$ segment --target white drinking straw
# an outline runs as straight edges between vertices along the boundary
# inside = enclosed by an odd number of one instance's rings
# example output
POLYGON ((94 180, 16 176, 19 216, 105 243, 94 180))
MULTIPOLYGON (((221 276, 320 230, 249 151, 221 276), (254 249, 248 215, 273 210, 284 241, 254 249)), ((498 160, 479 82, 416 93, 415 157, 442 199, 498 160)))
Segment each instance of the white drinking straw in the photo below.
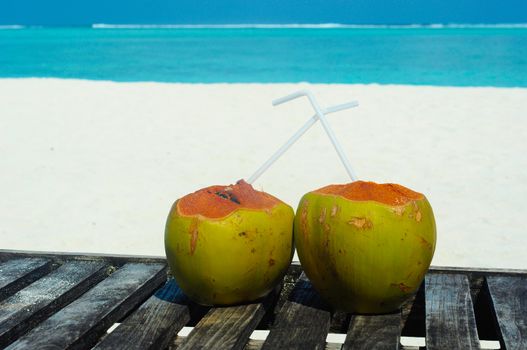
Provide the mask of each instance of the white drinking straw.
POLYGON ((303 96, 307 96, 316 113, 307 122, 256 171, 247 181, 250 185, 255 182, 272 164, 296 142, 304 133, 320 119, 323 126, 331 140, 342 162, 352 181, 357 179, 347 158, 344 152, 325 117, 326 114, 332 113, 358 106, 358 102, 354 101, 339 105, 334 106, 324 109, 320 108, 313 95, 309 90, 301 90, 284 97, 277 99, 272 102, 275 106, 303 96))

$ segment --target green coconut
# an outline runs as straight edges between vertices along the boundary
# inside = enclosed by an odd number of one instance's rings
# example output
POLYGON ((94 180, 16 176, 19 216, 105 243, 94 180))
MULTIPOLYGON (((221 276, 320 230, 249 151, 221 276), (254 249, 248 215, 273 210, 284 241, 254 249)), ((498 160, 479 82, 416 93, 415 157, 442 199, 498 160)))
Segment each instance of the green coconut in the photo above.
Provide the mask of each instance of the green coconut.
POLYGON ((252 186, 241 180, 237 184, 229 186, 211 186, 188 195, 176 201, 172 207, 167 220, 165 234, 165 249, 171 271, 184 293, 198 303, 206 305, 231 305, 253 301, 266 295, 280 282, 287 270, 293 255, 292 229, 294 216, 293 209, 282 201, 264 192, 254 190, 252 186))
POLYGON ((363 313, 386 313, 398 309, 404 301, 417 291, 430 265, 436 245, 436 226, 431 206, 425 196, 397 184, 378 184, 371 182, 357 181, 349 184, 327 186, 304 195, 300 202, 294 222, 294 239, 300 261, 305 272, 315 288, 327 302, 335 308, 350 312, 363 313))

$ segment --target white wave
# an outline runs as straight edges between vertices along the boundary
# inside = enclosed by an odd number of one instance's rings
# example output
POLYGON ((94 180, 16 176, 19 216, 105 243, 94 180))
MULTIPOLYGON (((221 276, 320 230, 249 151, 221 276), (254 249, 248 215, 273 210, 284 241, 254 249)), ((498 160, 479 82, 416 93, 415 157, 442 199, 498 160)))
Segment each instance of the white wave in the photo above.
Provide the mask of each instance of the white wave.
POLYGON ((23 29, 26 27, 22 25, 0 25, 0 30, 4 30, 17 29, 23 29))
POLYGON ((93 24, 91 28, 98 29, 132 29, 155 28, 164 28, 187 29, 218 28, 234 28, 232 29, 241 28, 336 28, 346 26, 341 24, 326 23, 324 24, 93 24))
POLYGON ((527 28, 527 23, 512 23, 490 24, 465 24, 459 23, 439 24, 416 24, 398 25, 358 24, 323 23, 317 24, 300 24, 296 23, 286 24, 111 24, 99 23, 91 26, 95 29, 215 29, 213 28, 224 29, 258 28, 267 29, 294 28, 321 29, 343 28, 362 29, 415 29, 419 28, 434 29, 457 28, 527 28))
POLYGON ((491 28, 489 29, 496 28, 527 28, 527 23, 509 23, 487 24, 482 23, 478 24, 462 24, 453 23, 449 24, 436 24, 424 25, 423 27, 442 29, 443 28, 491 28))

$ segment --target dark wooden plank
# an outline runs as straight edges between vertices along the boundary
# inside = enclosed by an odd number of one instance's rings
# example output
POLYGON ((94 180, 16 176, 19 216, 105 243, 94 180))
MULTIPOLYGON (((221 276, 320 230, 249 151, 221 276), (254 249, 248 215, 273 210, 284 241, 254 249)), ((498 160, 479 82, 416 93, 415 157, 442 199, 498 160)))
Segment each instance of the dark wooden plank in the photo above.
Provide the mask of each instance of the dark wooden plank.
POLYGON ((105 278, 105 264, 100 262, 69 262, 21 290, 0 303, 0 346, 4 346, 10 343, 33 327, 41 321, 83 293, 94 284, 105 278))
MULTIPOLYGON (((256 340, 250 339, 247 343, 244 349, 245 350, 260 350, 265 342, 262 340, 256 340)), ((336 343, 326 343, 324 350, 339 350, 342 348, 342 344, 336 343)))
POLYGON ((427 350, 442 349, 479 349, 480 347, 476 326, 473 306, 470 291, 469 281, 465 275, 455 274, 440 274, 428 273, 425 279, 426 328, 426 344, 427 350))
POLYGON ((4 299, 30 284, 47 273, 52 270, 52 261, 48 259, 38 258, 19 258, 0 263, 0 301, 4 300, 4 299))
POLYGON ((325 350, 341 350, 343 344, 337 343, 326 343, 325 348, 325 350))
POLYGON ((278 287, 277 290, 273 291, 260 302, 249 304, 230 307, 224 307, 212 308, 198 323, 178 348, 178 350, 201 349, 243 349, 251 334, 267 311, 274 305, 278 297, 278 287))
MULTIPOLYGON (((263 340, 256 340, 250 339, 244 349, 245 350, 261 350, 262 346, 263 346, 264 342, 263 340)), ((343 344, 337 343, 326 343, 325 348, 324 350, 338 350, 343 349, 343 344)), ((402 346, 401 345, 400 350, 424 350, 424 348, 420 349, 419 347, 406 346, 402 346)), ((373 347, 367 349, 375 350, 378 348, 373 347)))
POLYGON ((345 342, 342 349, 371 349, 388 350, 399 349, 401 330, 401 311, 392 314, 376 315, 353 315, 351 319, 345 342))
POLYGON ((21 259, 15 259, 0 263, 0 289, 4 288, 18 279, 22 278, 30 272, 38 268, 43 266, 49 262, 49 259, 32 258, 23 258, 21 259))
POLYGON ((143 304, 131 315, 123 321, 120 325, 97 345, 94 349, 108 349, 125 348, 129 350, 138 349, 164 349, 181 328, 190 320, 190 315, 189 304, 192 304, 189 299, 185 296, 173 278, 170 278, 163 287, 159 290, 143 304))
POLYGON ((275 324, 271 329, 262 349, 324 349, 326 345, 326 338, 329 330, 331 319, 331 314, 329 308, 314 289, 303 272, 289 298, 283 306, 278 315, 275 324))
POLYGON ((431 266, 429 272, 438 273, 459 274, 481 276, 485 275, 523 275, 527 274, 527 269, 516 269, 494 268, 465 267, 443 266, 431 266))
POLYGON ((527 349, 527 277, 487 277, 487 284, 493 308, 496 321, 499 327, 499 332, 501 347, 508 350, 517 349, 527 349))
POLYGON ((34 258, 36 257, 56 260, 62 262, 72 260, 104 261, 111 264, 118 265, 122 265, 126 263, 136 262, 137 263, 166 263, 166 256, 135 255, 113 254, 89 253, 78 253, 58 252, 26 251, 10 250, 0 249, 0 261, 18 258, 34 258))
POLYGON ((264 341, 262 340, 256 340, 250 339, 247 343, 244 348, 244 350, 259 350, 262 348, 264 341))
POLYGON ((159 286, 166 278, 166 264, 143 264, 131 263, 125 265, 70 304, 44 321, 38 326, 9 346, 8 349, 81 349, 88 348, 94 345, 107 328, 121 318, 159 286))
MULTIPOLYGON (((70 260, 77 260, 104 261, 116 264, 121 264, 133 262, 152 263, 166 263, 166 257, 160 256, 112 254, 90 253, 43 252, 41 251, 24 251, 18 250, 0 249, 0 262, 6 260, 17 258, 37 257, 41 258, 56 259, 63 261, 70 260)), ((441 266, 431 266, 429 270, 434 273, 465 274, 477 276, 498 275, 511 276, 516 275, 518 276, 527 275, 527 269, 480 268, 461 267, 441 266)), ((301 270, 300 262, 296 261, 291 262, 290 270, 296 271, 301 270)))

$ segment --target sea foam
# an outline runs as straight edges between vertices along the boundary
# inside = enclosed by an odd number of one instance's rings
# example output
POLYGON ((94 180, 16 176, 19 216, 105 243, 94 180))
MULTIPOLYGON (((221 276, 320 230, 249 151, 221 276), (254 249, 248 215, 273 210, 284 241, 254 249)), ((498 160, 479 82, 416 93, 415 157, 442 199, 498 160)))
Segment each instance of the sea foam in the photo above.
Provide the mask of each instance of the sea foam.
POLYGON ((216 28, 221 29, 256 28, 269 29, 290 28, 325 29, 341 28, 364 29, 389 29, 394 28, 407 29, 422 28, 433 29, 456 28, 527 28, 527 23, 512 23, 490 24, 461 24, 456 23, 444 24, 412 24, 398 25, 358 24, 323 23, 317 24, 301 24, 297 23, 285 24, 112 24, 98 23, 91 26, 95 29, 153 29, 157 28, 164 29, 212 29, 216 28))

